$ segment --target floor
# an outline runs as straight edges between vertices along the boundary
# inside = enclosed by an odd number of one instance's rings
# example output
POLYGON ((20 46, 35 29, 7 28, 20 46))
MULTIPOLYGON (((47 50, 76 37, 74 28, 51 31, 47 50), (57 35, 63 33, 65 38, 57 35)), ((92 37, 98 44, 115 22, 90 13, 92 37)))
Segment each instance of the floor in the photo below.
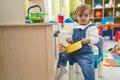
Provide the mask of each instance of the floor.
MULTIPOLYGON (((120 67, 109 67, 103 66, 103 77, 99 77, 99 80, 120 80, 120 67)), ((104 45, 108 45, 112 47, 113 46, 115 46, 113 45, 117 43, 113 41, 109 41, 109 40, 106 36, 105 39, 104 45)), ((68 72, 63 76, 62 80, 68 80, 69 69, 68 72)), ((83 80, 83 78, 82 76, 80 80, 83 80)), ((76 80, 78 79, 73 79, 76 80)), ((68 67, 67 68, 68 70, 68 67)))
MULTIPOLYGON (((104 66, 103 71, 104 76, 103 79, 99 79, 102 80, 120 80, 120 67, 108 67, 104 66)), ((108 45, 110 47, 111 46, 112 47, 116 44, 118 43, 114 41, 109 41, 107 37, 105 37, 105 40, 104 45, 108 45)))
MULTIPOLYGON (((97 80, 120 80, 120 67, 107 67, 103 66, 103 77, 99 77, 99 79, 97 80)), ((68 72, 63 76, 62 80, 68 80, 68 72)), ((82 76, 80 80, 84 80, 82 76)), ((76 78, 73 80, 78 80, 76 78)))

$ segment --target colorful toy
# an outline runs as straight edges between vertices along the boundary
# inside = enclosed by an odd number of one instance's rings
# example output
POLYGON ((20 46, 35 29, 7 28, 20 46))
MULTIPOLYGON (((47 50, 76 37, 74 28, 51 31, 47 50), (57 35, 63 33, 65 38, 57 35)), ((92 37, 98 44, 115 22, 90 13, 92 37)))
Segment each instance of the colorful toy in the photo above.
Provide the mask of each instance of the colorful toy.
POLYGON ((45 18, 45 13, 40 12, 38 13, 31 13, 29 14, 30 22, 31 23, 43 23, 45 18))
POLYGON ((102 17, 102 12, 101 11, 97 11, 95 14, 96 17, 102 17))
POLYGON ((118 44, 114 45, 114 47, 112 48, 107 49, 113 53, 117 53, 120 57, 120 41, 119 39, 118 44))
POLYGON ((106 30, 112 30, 113 28, 111 25, 114 23, 112 22, 107 22, 105 27, 103 28, 106 30))
POLYGON ((42 12, 42 8, 38 5, 32 5, 34 6, 30 6, 28 9, 28 16, 27 16, 25 21, 27 22, 25 23, 42 23, 46 20, 44 20, 46 15, 46 13, 42 12), (39 8, 39 11, 37 12, 32 13, 34 12, 31 13, 30 10, 34 8, 37 8, 35 7, 39 8))

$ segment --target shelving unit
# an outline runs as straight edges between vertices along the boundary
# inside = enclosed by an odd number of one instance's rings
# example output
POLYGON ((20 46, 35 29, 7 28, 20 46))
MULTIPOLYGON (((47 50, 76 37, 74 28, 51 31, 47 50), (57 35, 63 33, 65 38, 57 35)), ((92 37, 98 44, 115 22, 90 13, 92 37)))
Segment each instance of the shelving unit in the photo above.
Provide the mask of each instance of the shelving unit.
POLYGON ((110 16, 107 18, 115 18, 115 23, 120 23, 120 16, 118 17, 115 16, 116 11, 119 11, 120 13, 120 7, 117 7, 117 4, 120 4, 120 0, 113 0, 113 5, 115 6, 111 7, 105 7, 105 4, 110 2, 108 1, 110 0, 91 0, 93 1, 89 0, 85 0, 85 3, 91 6, 92 8, 92 14, 93 14, 91 18, 92 21, 95 22, 101 22, 101 18, 105 18, 106 16, 104 15, 109 13, 110 16), (102 8, 95 8, 94 5, 96 1, 97 3, 97 1, 101 2, 102 6, 102 8), (96 17, 95 14, 97 11, 101 11, 102 12, 102 16, 100 17, 96 17))

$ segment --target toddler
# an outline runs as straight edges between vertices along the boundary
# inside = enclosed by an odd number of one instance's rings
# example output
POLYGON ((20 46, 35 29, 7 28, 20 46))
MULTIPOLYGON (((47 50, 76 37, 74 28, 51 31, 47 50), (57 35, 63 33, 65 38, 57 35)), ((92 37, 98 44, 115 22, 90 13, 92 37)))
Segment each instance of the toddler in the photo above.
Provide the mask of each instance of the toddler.
POLYGON ((89 22, 91 15, 91 8, 86 4, 81 4, 83 5, 79 5, 76 9, 75 14, 75 18, 77 19, 78 23, 79 24, 75 26, 69 33, 66 39, 66 40, 69 44, 73 44, 74 43, 81 40, 82 46, 82 48, 72 53, 68 54, 64 51, 59 54, 59 60, 58 64, 61 69, 59 76, 58 75, 57 80, 61 80, 61 79, 65 72, 66 74, 66 69, 67 61, 73 60, 77 62, 80 66, 82 70, 84 77, 85 80, 95 80, 94 75, 94 55, 92 50, 92 46, 90 45, 96 44, 99 40, 98 30, 96 26, 94 24, 90 23, 89 22))

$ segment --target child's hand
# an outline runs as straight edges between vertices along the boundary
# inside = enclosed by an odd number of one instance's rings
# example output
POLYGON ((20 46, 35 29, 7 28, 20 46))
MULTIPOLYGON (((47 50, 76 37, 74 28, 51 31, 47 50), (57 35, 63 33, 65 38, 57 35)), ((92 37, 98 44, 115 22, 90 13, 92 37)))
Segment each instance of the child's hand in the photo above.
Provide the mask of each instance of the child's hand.
POLYGON ((67 41, 69 44, 72 44, 73 42, 71 38, 68 38, 67 41))
POLYGON ((59 52, 60 52, 64 50, 63 45, 62 43, 59 43, 59 52))
POLYGON ((90 41, 90 39, 84 38, 82 38, 81 43, 84 44, 91 42, 90 41))

